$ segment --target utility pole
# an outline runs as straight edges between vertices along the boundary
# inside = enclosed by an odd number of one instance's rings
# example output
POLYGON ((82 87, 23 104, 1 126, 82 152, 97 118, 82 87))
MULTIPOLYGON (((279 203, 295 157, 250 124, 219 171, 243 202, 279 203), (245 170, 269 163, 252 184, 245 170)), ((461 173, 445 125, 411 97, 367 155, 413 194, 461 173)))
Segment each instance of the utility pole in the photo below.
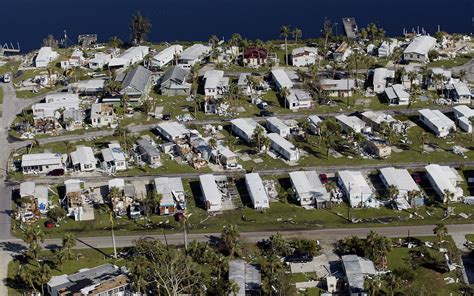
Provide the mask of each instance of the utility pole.
POLYGON ((113 241, 114 258, 117 258, 116 242, 115 241, 114 228, 113 213, 111 210, 109 213, 109 217, 111 225, 112 243, 113 241))

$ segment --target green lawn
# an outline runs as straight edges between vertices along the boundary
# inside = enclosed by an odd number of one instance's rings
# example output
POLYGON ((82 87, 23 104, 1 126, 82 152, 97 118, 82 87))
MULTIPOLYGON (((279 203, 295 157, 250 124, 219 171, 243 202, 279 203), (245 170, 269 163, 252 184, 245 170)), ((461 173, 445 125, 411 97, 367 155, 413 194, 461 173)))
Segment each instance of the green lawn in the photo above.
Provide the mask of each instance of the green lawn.
POLYGON ((474 56, 473 54, 469 54, 471 55, 459 55, 454 58, 445 60, 440 60, 428 63, 428 67, 439 67, 450 68, 462 65, 470 61, 474 56))

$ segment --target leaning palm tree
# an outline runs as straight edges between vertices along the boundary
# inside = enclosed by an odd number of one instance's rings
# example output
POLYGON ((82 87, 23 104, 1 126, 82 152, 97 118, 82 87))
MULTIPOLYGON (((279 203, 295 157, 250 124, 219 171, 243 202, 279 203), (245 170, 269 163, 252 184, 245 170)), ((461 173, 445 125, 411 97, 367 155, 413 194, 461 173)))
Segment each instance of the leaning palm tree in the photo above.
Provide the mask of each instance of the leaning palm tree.
POLYGON ((395 200, 399 194, 399 190, 396 185, 391 184, 391 185, 388 186, 388 196, 391 201, 395 200))
POLYGON ((286 64, 288 67, 288 45, 287 40, 290 34, 290 26, 288 25, 282 25, 280 29, 280 36, 284 38, 285 44, 285 58, 286 64))
POLYGON ((295 44, 299 43, 298 42, 298 39, 302 37, 302 30, 298 28, 296 28, 292 31, 292 35, 295 40, 295 44))
POLYGON ((137 44, 142 44, 146 39, 147 34, 151 31, 152 25, 149 19, 145 17, 139 12, 135 12, 135 13, 132 17, 131 23, 130 24, 130 28, 132 36, 132 43, 137 44))
POLYGON ((219 38, 215 35, 211 35, 209 38, 209 43, 214 50, 217 46, 219 42, 219 38))

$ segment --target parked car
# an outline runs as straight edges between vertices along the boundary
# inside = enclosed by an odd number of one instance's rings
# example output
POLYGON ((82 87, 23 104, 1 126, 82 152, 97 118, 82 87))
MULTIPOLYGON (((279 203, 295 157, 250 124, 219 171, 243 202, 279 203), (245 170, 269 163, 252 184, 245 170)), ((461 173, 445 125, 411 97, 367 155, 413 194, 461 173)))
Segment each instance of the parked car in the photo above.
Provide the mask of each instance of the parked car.
POLYGON ((46 221, 44 225, 45 225, 46 228, 53 228, 55 227, 55 223, 53 221, 49 220, 47 221, 46 221))
POLYGON ((326 174, 320 174, 319 176, 320 180, 322 183, 323 184, 324 184, 328 183, 328 178, 326 174))
POLYGON ((310 254, 294 254, 290 256, 288 256, 285 258, 285 262, 294 263, 307 263, 312 261, 313 260, 313 256, 310 254))
POLYGON ((171 114, 163 114, 162 117, 163 120, 168 121, 171 119, 171 114))
POLYGON ((64 169, 55 169, 47 173, 48 176, 63 176, 65 172, 64 169))
POLYGON ((227 164, 226 167, 227 170, 241 170, 243 168, 242 165, 238 164, 227 164))
POLYGON ((4 74, 3 78, 3 82, 6 83, 10 83, 11 81, 11 75, 9 73, 5 73, 7 74, 4 74))
POLYGON ((416 184, 420 184, 422 181, 421 175, 418 173, 414 173, 413 172, 412 177, 416 184))
POLYGON ((260 110, 260 116, 263 117, 270 117, 274 115, 274 113, 267 110, 260 110))

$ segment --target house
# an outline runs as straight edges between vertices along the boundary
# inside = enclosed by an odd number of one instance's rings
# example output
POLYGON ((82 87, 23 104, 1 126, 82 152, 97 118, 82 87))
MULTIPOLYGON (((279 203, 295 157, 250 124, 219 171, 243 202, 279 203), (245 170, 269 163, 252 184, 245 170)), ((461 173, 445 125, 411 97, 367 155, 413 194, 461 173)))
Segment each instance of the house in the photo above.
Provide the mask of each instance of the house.
POLYGON ((38 211, 42 214, 46 214, 48 212, 50 203, 49 202, 48 190, 49 190, 47 186, 40 186, 35 184, 34 182, 29 181, 27 182, 22 182, 20 185, 20 197, 22 198, 22 202, 26 197, 31 201, 26 204, 21 204, 22 209, 32 212, 38 211))
POLYGON ((205 83, 204 87, 205 99, 204 109, 205 113, 216 113, 217 106, 217 99, 223 97, 227 93, 229 85, 229 78, 224 76, 224 71, 218 70, 208 70, 204 75, 204 79, 205 83))
POLYGON ((40 48, 36 57, 35 58, 35 67, 38 68, 44 68, 48 67, 49 63, 56 59, 58 57, 58 53, 54 51, 51 47, 44 47, 40 48))
POLYGON ((320 131, 320 125, 322 121, 322 120, 319 116, 315 115, 312 115, 308 117, 309 124, 309 128, 312 133, 317 135, 320 131))
POLYGON ((419 118, 422 123, 427 127, 438 137, 446 137, 452 130, 456 130, 456 126, 455 123, 440 111, 438 110, 423 109, 418 111, 419 113, 419 118))
POLYGON ((83 146, 77 146, 76 151, 71 152, 70 154, 71 164, 73 168, 75 171, 86 172, 94 171, 96 168, 97 160, 94 155, 94 153, 91 147, 83 146))
POLYGON ((181 54, 183 50, 183 46, 179 45, 172 45, 164 49, 154 56, 153 57, 151 61, 151 66, 159 68, 162 68, 171 62, 181 54))
POLYGON ((365 288, 365 279, 369 276, 373 276, 377 274, 374 263, 371 260, 354 255, 344 255, 341 257, 345 279, 347 283, 349 291, 348 295, 352 295, 356 296, 363 295, 367 295, 365 288))
POLYGON ((191 134, 191 133, 183 124, 175 122, 162 122, 156 126, 156 130, 157 130, 161 137, 171 142, 172 142, 178 139, 182 139, 191 134))
POLYGON ((197 136, 195 136, 190 138, 189 143, 193 151, 197 154, 203 159, 207 161, 209 160, 212 154, 212 149, 206 140, 201 137, 197 136))
POLYGON ((245 182, 252 204, 255 209, 265 209, 269 208, 269 197, 266 190, 262 180, 258 173, 250 173, 245 175, 245 182))
POLYGON ((278 134, 274 133, 270 133, 266 136, 271 140, 271 149, 275 151, 285 159, 288 161, 298 161, 300 157, 300 155, 299 151, 294 144, 282 137, 278 134))
POLYGON ((254 120, 251 118, 237 118, 237 119, 230 120, 231 124, 232 133, 240 138, 244 141, 248 143, 252 143, 254 133, 257 126, 261 127, 263 129, 264 133, 266 133, 264 128, 254 120))
POLYGON ((292 65, 296 67, 303 67, 312 65, 316 63, 318 57, 318 53, 317 48, 311 47, 300 47, 292 50, 292 65))
POLYGON ((67 216, 72 217, 77 221, 87 221, 94 220, 95 217, 93 205, 86 202, 86 197, 83 193, 83 181, 74 179, 64 181, 65 187, 65 196, 62 202, 66 207, 67 212, 67 216))
POLYGON ((392 150, 390 145, 388 145, 386 140, 371 134, 363 133, 365 134, 361 134, 365 137, 365 140, 361 143, 359 143, 366 153, 370 154, 377 158, 387 158, 391 156, 391 154, 392 150))
POLYGON ((108 180, 108 198, 110 202, 112 209, 117 216, 122 216, 127 214, 127 210, 131 207, 134 201, 135 197, 135 189, 133 184, 125 184, 125 180, 121 178, 117 178, 108 180), (115 188, 118 194, 113 193, 115 188))
POLYGON ((252 74, 250 73, 240 73, 237 85, 241 91, 243 95, 249 95, 252 93, 252 89, 250 83, 249 76, 250 78, 252 74))
POLYGON ((310 93, 306 91, 305 90, 292 88, 293 89, 289 89, 289 95, 285 98, 287 105, 287 107, 291 110, 307 109, 311 108, 312 104, 312 97, 310 93))
POLYGON ((86 80, 80 81, 70 84, 74 92, 80 94, 80 95, 91 96, 96 96, 104 92, 104 88, 105 80, 103 79, 88 79, 90 80, 86 80))
POLYGON ((211 51, 211 47, 201 44, 195 44, 187 48, 183 51, 181 53, 179 57, 179 63, 181 67, 186 68, 190 68, 196 64, 200 63, 211 51))
POLYGON ((202 195, 202 200, 204 203, 205 209, 209 212, 214 212, 222 210, 222 204, 223 194, 220 190, 216 182, 215 176, 211 174, 199 175, 200 184, 202 195))
POLYGON ((287 125, 280 119, 276 117, 268 117, 266 121, 266 126, 268 130, 272 133, 275 133, 279 135, 284 138, 286 138, 290 136, 291 132, 290 127, 287 125))
POLYGON ((397 120, 392 116, 381 111, 366 111, 361 113, 361 118, 372 130, 381 131, 384 125, 386 125, 390 128, 398 132, 402 132, 402 126, 401 122, 397 120))
POLYGON ((187 81, 190 72, 177 66, 174 66, 166 71, 160 80, 160 90, 162 95, 171 96, 185 96, 190 94, 191 86, 187 81))
POLYGON ((343 192, 351 207, 367 207, 367 204, 371 202, 374 196, 373 190, 371 189, 362 173, 359 171, 352 171, 344 170, 338 172, 338 182, 343 192))
POLYGON ((161 198, 159 206, 159 211, 160 215, 171 215, 175 214, 179 210, 186 210, 186 197, 181 178, 177 177, 173 178, 169 177, 161 177, 159 178, 155 178, 154 181, 155 188, 158 194, 161 194, 161 198))
POLYGON ((406 91, 404 86, 400 84, 396 84, 385 88, 384 92, 390 106, 391 105, 408 105, 410 101, 410 94, 406 91))
POLYGON ((150 140, 152 139, 142 138, 138 140, 137 141, 137 148, 138 158, 142 161, 148 164, 153 167, 159 165, 160 163, 160 153, 155 143, 150 140))
POLYGON ((431 185, 443 202, 447 202, 448 197, 451 202, 461 201, 460 200, 463 196, 463 189, 458 186, 462 181, 462 178, 459 174, 454 168, 447 166, 443 166, 436 164, 431 164, 426 166, 425 165, 426 175, 431 185))
POLYGON ((379 46, 378 51, 378 56, 381 57, 387 57, 393 54, 395 49, 399 46, 399 43, 397 39, 391 38, 391 39, 383 41, 381 45, 379 46))
POLYGON ((68 93, 55 93, 46 95, 43 103, 37 103, 32 106, 33 116, 35 120, 39 120, 43 119, 54 118, 59 119, 61 116, 61 112, 79 110, 79 98, 78 94, 68 93))
POLYGON ((84 115, 82 110, 66 110, 63 112, 62 123, 65 126, 66 130, 71 131, 82 128, 84 120, 83 115, 84 115))
POLYGON ((130 102, 142 102, 148 99, 151 86, 151 72, 147 69, 142 66, 138 66, 126 74, 126 75, 122 83, 122 88, 120 92, 121 96, 128 95, 130 102))
POLYGON ((119 171, 123 171, 127 169, 127 163, 126 159, 125 154, 118 143, 109 143, 107 148, 102 149, 101 153, 103 160, 102 165, 102 169, 110 173, 114 174, 119 171))
POLYGON ((65 169, 62 161, 62 157, 60 154, 46 153, 37 153, 35 154, 28 154, 22 155, 21 166, 23 174, 46 174, 54 170, 59 169, 65 169))
POLYGON ((352 51, 348 43, 346 42, 342 42, 336 49, 332 54, 333 55, 333 59, 337 62, 345 62, 348 57, 352 54, 352 51))
POLYGON ((91 124, 93 128, 99 128, 108 127, 116 123, 117 119, 113 106, 111 104, 99 103, 94 103, 91 107, 90 116, 91 124))
POLYGON ((238 259, 229 261, 229 282, 235 282, 239 288, 237 294, 232 294, 235 296, 260 295, 261 283, 261 271, 259 266, 254 264, 250 264, 245 261, 241 259, 238 259))
POLYGON ((111 59, 112 59, 112 55, 106 53, 100 52, 94 54, 94 58, 90 59, 88 63, 89 68, 93 70, 99 70, 103 69, 106 65, 108 65, 111 59))
POLYGON ((420 189, 411 176, 407 169, 402 169, 390 167, 380 169, 380 178, 385 187, 388 189, 389 186, 394 186, 398 189, 398 194, 397 198, 403 198, 407 199, 409 192, 420 192, 420 189))
POLYGON ((213 152, 215 155, 216 162, 221 164, 224 165, 230 165, 237 164, 238 160, 238 156, 226 146, 219 145, 213 152))
POLYGON ((266 48, 248 47, 250 48, 246 48, 243 54, 243 62, 244 66, 252 67, 257 68, 262 66, 266 64, 267 62, 268 56, 268 52, 266 48))
POLYGON ((449 84, 446 85, 446 89, 448 96, 454 103, 461 104, 470 104, 471 102, 471 92, 468 86, 463 82, 459 82, 455 83, 449 84))
POLYGON ((149 54, 149 47, 145 46, 136 46, 128 49, 118 56, 111 59, 108 64, 109 68, 119 68, 123 67, 126 68, 132 65, 143 61, 145 57, 149 54))
POLYGON ((465 105, 458 105, 453 108, 455 117, 458 125, 461 129, 469 133, 473 133, 473 127, 471 121, 472 118, 474 118, 474 110, 469 107, 465 105))
POLYGON ((275 69, 271 71, 272 79, 273 80, 275 84, 277 89, 280 90, 284 88, 290 90, 293 86, 294 85, 286 71, 282 69, 275 69))
POLYGON ((353 95, 353 91, 355 87, 355 80, 353 79, 333 80, 335 79, 322 79, 320 82, 320 87, 322 90, 327 92, 329 96, 334 97, 346 97, 351 96, 353 95))
POLYGON ((414 38, 404 51, 403 54, 403 58, 405 61, 422 62, 426 62, 429 60, 428 55, 429 51, 435 48, 436 43, 436 39, 430 36, 419 36, 414 38))
POLYGON ((296 200, 300 203, 300 205, 306 208, 331 208, 331 202, 329 194, 325 187, 320 180, 318 175, 316 171, 296 171, 294 172, 290 172, 289 174, 293 189, 295 193, 296 200))
POLYGON ((390 82, 394 80, 395 76, 395 71, 384 68, 376 68, 373 73, 373 89, 376 94, 380 94, 384 92, 386 87, 388 86, 390 82))
POLYGON ((367 129, 366 126, 365 122, 356 116, 348 116, 344 114, 340 114, 342 115, 337 115, 335 118, 337 122, 341 125, 342 129, 345 133, 349 133, 353 131, 357 133, 361 133, 363 130, 367 129))
POLYGON ((61 69, 66 70, 72 68, 74 68, 79 67, 84 65, 85 61, 84 55, 82 51, 75 49, 68 60, 62 61, 60 62, 61 66, 61 69))
POLYGON ((116 296, 129 295, 133 294, 130 288, 130 280, 126 273, 120 268, 114 265, 108 263, 92 268, 85 268, 74 274, 70 275, 65 275, 53 276, 46 285, 48 294, 52 296, 59 296, 72 295, 77 296, 100 295, 111 295, 116 296))

